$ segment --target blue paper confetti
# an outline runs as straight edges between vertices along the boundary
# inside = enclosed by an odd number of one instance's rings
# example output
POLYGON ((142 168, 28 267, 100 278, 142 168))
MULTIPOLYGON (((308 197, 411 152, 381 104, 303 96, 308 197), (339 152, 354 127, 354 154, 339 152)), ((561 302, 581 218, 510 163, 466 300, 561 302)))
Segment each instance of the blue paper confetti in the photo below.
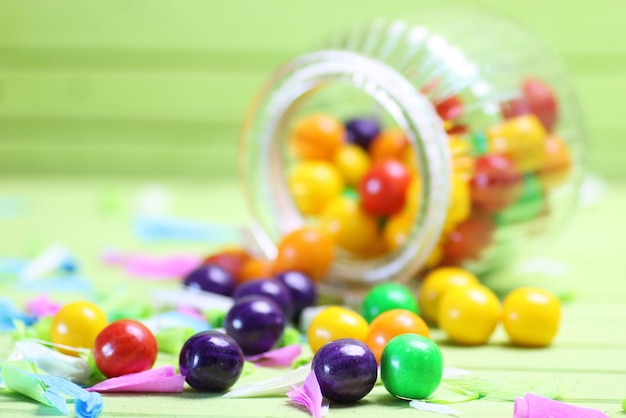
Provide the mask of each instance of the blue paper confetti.
POLYGON ((0 331, 11 331, 15 329, 14 321, 17 320, 22 322, 28 326, 33 325, 37 320, 36 316, 29 315, 19 310, 10 300, 6 299, 0 299, 0 331))
POLYGON ((39 281, 26 283, 19 281, 14 284, 12 290, 17 291, 25 291, 38 293, 63 292, 82 293, 80 294, 90 295, 94 292, 92 283, 88 278, 73 274, 67 274, 63 275, 53 276, 39 281))
POLYGON ((236 227, 220 224, 214 224, 187 219, 177 218, 165 216, 146 216, 135 218, 133 228, 137 237, 141 240, 149 242, 160 241, 184 241, 201 242, 224 243, 237 242, 239 239, 238 229, 236 227))

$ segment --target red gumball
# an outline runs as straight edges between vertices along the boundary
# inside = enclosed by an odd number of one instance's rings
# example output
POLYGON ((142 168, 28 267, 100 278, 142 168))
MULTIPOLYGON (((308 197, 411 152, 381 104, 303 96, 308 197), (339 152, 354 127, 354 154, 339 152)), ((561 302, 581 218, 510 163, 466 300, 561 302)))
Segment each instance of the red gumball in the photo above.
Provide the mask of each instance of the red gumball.
POLYGON ((522 175, 510 159, 500 155, 493 154, 480 157, 476 160, 474 174, 470 182, 472 200, 474 207, 485 213, 491 214, 499 212, 513 203, 518 199, 522 191, 522 175))
POLYGON ((251 257, 245 250, 237 248, 233 248, 231 249, 227 249, 213 254, 207 257, 203 260, 203 264, 213 264, 223 268, 229 272, 234 277, 236 281, 240 281, 241 272, 244 265, 251 257))
POLYGON ((508 119, 523 115, 530 114, 536 115, 548 132, 552 131, 557 120, 558 116, 558 104, 556 96, 550 87, 546 84, 538 79, 528 78, 522 83, 522 97, 503 103, 502 108, 503 116, 508 119))
POLYGON ((94 347, 94 359, 99 370, 108 378, 149 370, 153 365, 156 359, 158 350, 156 339, 148 328, 138 321, 123 319, 110 324, 100 332, 96 339, 94 347))
POLYGON ((359 186, 359 192, 363 209, 370 214, 378 216, 390 216, 402 210, 405 204, 406 198, 406 194, 411 178, 411 174, 407 168, 400 162, 393 160, 384 160, 374 165, 362 180, 359 186))
POLYGON ((459 224, 448 236, 443 248, 443 265, 460 265, 465 261, 478 259, 480 255, 491 243, 496 226, 492 220, 484 216, 477 215, 473 215, 465 221, 459 224))

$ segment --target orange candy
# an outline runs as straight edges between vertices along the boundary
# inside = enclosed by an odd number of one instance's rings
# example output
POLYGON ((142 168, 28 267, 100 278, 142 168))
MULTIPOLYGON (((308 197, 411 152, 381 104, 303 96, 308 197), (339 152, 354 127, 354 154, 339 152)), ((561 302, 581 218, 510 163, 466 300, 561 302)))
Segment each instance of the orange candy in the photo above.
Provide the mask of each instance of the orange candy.
POLYGON ((271 261, 257 258, 249 258, 242 266, 236 279, 237 282, 240 283, 252 280, 263 278, 268 278, 273 276, 273 266, 271 261))
POLYGON ((384 312, 379 315, 371 322, 368 334, 365 342, 372 351, 375 356, 378 363, 380 363, 380 358, 385 346, 390 340, 399 335, 408 333, 417 334, 430 338, 429 328, 421 317, 413 312, 403 309, 393 309, 384 312))
POLYGON ((203 264, 213 264, 222 267, 230 273, 236 281, 240 281, 240 274, 245 264, 251 257, 245 250, 238 248, 229 248, 210 255, 203 260, 203 264))
POLYGON ((342 144, 346 135, 343 124, 338 120, 330 115, 322 114, 313 114, 301 118, 295 125, 290 141, 291 148, 296 156, 301 159, 308 160, 315 159, 332 160, 335 152, 342 144))
POLYGON ((332 263, 333 259, 334 242, 329 234, 315 228, 309 227, 304 227, 293 231, 283 237, 278 246, 278 254, 273 265, 273 269, 274 273, 279 273, 291 270, 297 270, 309 275, 315 281, 319 281, 323 279, 327 273, 332 263))
POLYGON ((388 159, 391 159, 404 162, 406 158, 406 151, 410 148, 408 140, 403 131, 398 128, 391 128, 382 132, 376 137, 374 139, 370 147, 370 154, 373 162, 377 162, 388 159))

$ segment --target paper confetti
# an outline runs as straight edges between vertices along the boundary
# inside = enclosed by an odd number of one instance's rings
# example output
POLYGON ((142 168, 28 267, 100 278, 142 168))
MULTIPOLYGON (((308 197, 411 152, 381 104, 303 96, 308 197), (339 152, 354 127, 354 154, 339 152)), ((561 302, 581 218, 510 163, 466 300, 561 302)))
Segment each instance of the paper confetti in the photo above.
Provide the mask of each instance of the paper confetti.
POLYGON ((321 390, 314 371, 310 371, 301 386, 292 385, 292 391, 287 392, 287 396, 296 404, 306 407, 310 412, 313 418, 320 418, 324 416, 328 413, 329 403, 322 396, 321 390))
POLYGON ((166 366, 155 369, 108 379, 89 388, 87 390, 93 392, 130 392, 153 393, 178 393, 182 392, 184 387, 185 377, 176 373, 174 366, 166 366))
POLYGON ((470 393, 474 393, 478 394, 480 398, 487 400, 504 401, 513 401, 518 397, 524 396, 528 392, 535 393, 551 399, 558 397, 560 390, 554 379, 536 380, 488 380, 469 375, 445 379, 441 380, 453 391, 457 392, 460 390, 470 393))
POLYGON ((408 403, 411 407, 421 411, 431 412, 446 415, 457 416, 461 413, 447 406, 434 404, 427 402, 419 400, 413 400, 408 403))
POLYGON ((20 273, 21 282, 30 283, 41 279, 61 271, 72 273, 76 271, 76 264, 72 255, 66 246, 60 243, 54 243, 27 264, 20 273))
POLYGON ((0 373, 4 382, 8 389, 15 391, 43 404, 54 408, 65 415, 69 415, 67 400, 75 400, 75 411, 77 416, 81 418, 93 418, 99 415, 103 407, 102 397, 96 393, 90 393, 73 383, 65 379, 48 375, 36 374, 33 364, 26 360, 15 361, 17 362, 0 361, 0 373))
POLYGON ((200 320, 181 313, 177 311, 166 311, 141 321, 145 326, 149 328, 152 333, 156 334, 162 331, 170 328, 183 327, 191 328, 198 332, 212 329, 206 320, 200 320))
POLYGON ((61 309, 62 305, 59 303, 52 301, 47 294, 42 294, 26 301, 25 306, 27 311, 32 314, 36 317, 39 318, 47 316, 53 316, 61 309))
POLYGON ((245 360, 252 362, 257 366, 270 367, 287 367, 291 366, 293 362, 301 353, 301 346, 298 344, 294 345, 291 345, 273 350, 267 351, 267 352, 251 356, 246 356, 245 360))
POLYGON ((244 385, 230 391, 222 396, 226 398, 236 398, 255 397, 277 395, 284 395, 293 385, 302 384, 311 370, 311 364, 309 363, 283 375, 269 379, 244 385))
POLYGON ((140 279, 166 280, 182 277, 197 267, 200 263, 201 259, 194 255, 187 255, 183 254, 166 256, 156 256, 144 254, 126 254, 120 251, 112 250, 106 250, 101 257, 102 262, 109 265, 118 265, 124 268, 126 273, 132 277, 140 279))
POLYGON ((179 354, 185 342, 196 333, 196 329, 186 326, 177 326, 164 329, 154 334, 159 351, 163 353, 175 355, 179 354))
POLYGON ((151 293, 152 298, 157 305, 162 305, 180 307, 182 306, 196 309, 202 312, 206 312, 210 310, 217 309, 226 312, 231 308, 234 302, 232 298, 225 296, 208 292, 201 291, 196 289, 184 289, 174 290, 170 289, 168 290, 156 290, 151 293))
POLYGON ((229 243, 239 241, 239 231, 237 227, 221 224, 213 224, 189 219, 185 219, 166 216, 140 216, 135 219, 133 227, 135 234, 140 240, 148 242, 161 241, 187 241, 196 242, 229 243))
POLYGON ((599 410, 577 406, 539 396, 528 392, 524 397, 515 399, 513 418, 543 418, 547 417, 554 418, 608 418, 608 416, 599 410))
POLYGON ((11 331, 15 329, 14 321, 20 321, 29 326, 35 323, 36 319, 34 316, 26 314, 18 309, 10 300, 6 299, 0 299, 0 332, 7 331, 11 331))

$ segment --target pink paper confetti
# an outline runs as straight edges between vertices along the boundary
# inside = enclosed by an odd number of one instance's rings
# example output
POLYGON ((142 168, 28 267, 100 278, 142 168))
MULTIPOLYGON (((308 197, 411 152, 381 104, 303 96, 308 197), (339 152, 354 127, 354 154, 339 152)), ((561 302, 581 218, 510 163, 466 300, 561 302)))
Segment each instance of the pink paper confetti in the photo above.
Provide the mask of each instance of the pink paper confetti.
POLYGON ((197 310, 193 308, 185 306, 179 306, 177 309, 178 312, 182 314, 201 321, 206 321, 206 318, 197 310))
POLYGON ((181 375, 177 374, 173 366, 167 366, 142 372, 122 376, 108 379, 93 386, 87 390, 93 392, 130 392, 153 393, 179 393, 183 391, 185 377, 181 375))
POLYGON ((581 407, 546 398, 529 393, 527 393, 524 398, 516 398, 514 405, 514 413, 513 418, 608 418, 608 416, 599 410, 581 407))
POLYGON ((290 367, 295 359, 301 354, 301 347, 299 344, 295 344, 252 356, 246 356, 245 360, 252 362, 257 366, 270 367, 290 367))
POLYGON ((25 305, 27 311, 32 314, 39 318, 47 316, 53 316, 61 309, 62 305, 51 300, 47 294, 42 294, 28 300, 25 305))
POLYGON ((312 370, 307 376, 304 382, 300 387, 292 385, 292 391, 287 392, 287 396, 296 404, 306 407, 310 412, 313 418, 320 418, 328 413, 329 403, 322 396, 320 387, 315 374, 312 370))
POLYGON ((104 264, 111 265, 118 265, 123 267, 128 275, 133 277, 142 279, 163 280, 182 277, 200 265, 201 261, 199 257, 191 255, 175 255, 164 257, 157 257, 149 255, 137 254, 126 254, 120 251, 109 250, 102 253, 101 260, 104 264))

